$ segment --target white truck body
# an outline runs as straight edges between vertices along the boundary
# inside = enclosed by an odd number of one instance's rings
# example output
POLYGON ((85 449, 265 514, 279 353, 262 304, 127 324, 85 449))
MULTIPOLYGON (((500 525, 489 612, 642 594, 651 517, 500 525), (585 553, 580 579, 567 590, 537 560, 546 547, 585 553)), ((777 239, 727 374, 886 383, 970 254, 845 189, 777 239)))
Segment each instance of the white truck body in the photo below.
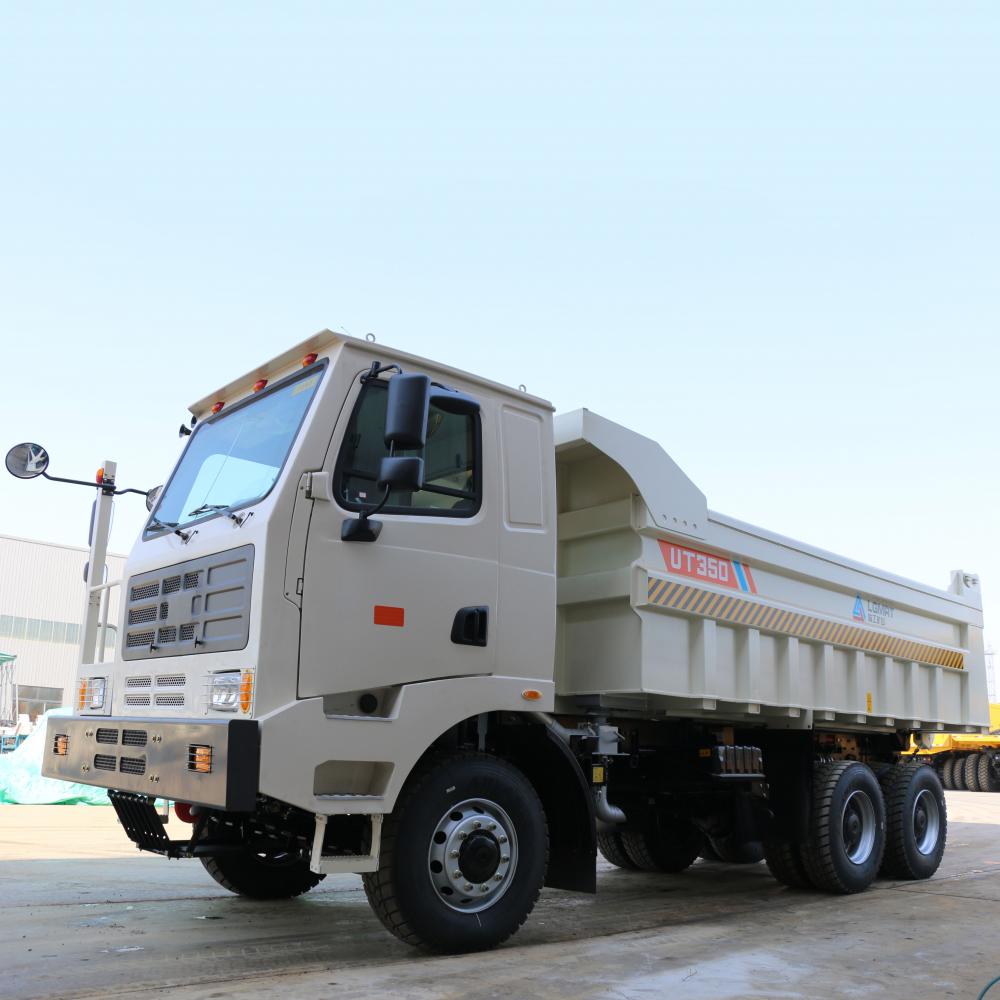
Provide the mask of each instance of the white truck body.
MULTIPOLYGON (((708 511, 705 497, 655 442, 586 410, 555 417, 547 401, 378 344, 324 331, 191 405, 193 433, 127 563, 116 661, 81 665, 78 711, 51 733, 44 774, 114 788, 120 816, 140 846, 166 853, 199 853, 152 830, 144 796, 164 796, 214 815, 257 816, 265 805, 308 817, 312 871, 380 872, 379 832, 431 750, 476 746, 515 761, 536 783, 555 843, 571 844, 541 777, 515 745, 529 722, 563 744, 583 789, 593 780, 594 803, 580 807, 591 839, 565 850, 592 861, 594 828, 630 822, 615 802, 614 765, 658 723, 656 742, 684 739, 705 758, 740 740, 764 747, 763 761, 783 756, 780 734, 800 734, 799 752, 830 733, 823 758, 893 760, 913 733, 976 732, 988 725, 979 584, 973 574, 954 572, 948 590, 934 590, 708 511), (473 397, 479 409, 474 419, 432 409, 423 484, 375 515, 382 532, 368 544, 342 535, 378 498, 367 409, 397 376, 388 365, 473 397), (273 469, 273 483, 244 502, 202 503, 220 479, 260 462, 273 469), (354 817, 371 818, 357 850, 333 850, 329 833, 354 817), (212 702, 223 676, 239 686, 228 706, 212 702), (266 461, 240 449, 257 434, 266 461), (257 392, 280 416, 261 421, 257 392)), ((550 858, 548 884, 581 888, 587 879, 558 873, 550 858)), ((752 773, 736 774, 766 799, 758 752, 752 773)))

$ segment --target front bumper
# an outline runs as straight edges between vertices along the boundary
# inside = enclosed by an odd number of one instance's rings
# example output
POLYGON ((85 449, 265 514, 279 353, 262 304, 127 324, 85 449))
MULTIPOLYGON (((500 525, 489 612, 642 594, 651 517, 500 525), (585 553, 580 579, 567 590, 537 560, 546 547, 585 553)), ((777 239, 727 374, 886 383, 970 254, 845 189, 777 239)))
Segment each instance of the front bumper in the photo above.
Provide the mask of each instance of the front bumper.
POLYGON ((257 722, 244 719, 227 719, 188 721, 111 717, 51 717, 48 722, 42 772, 46 777, 163 798, 235 812, 254 811, 259 780, 260 736, 257 722), (196 755, 195 747, 211 749, 210 755, 202 749, 196 755), (206 757, 209 769, 204 771, 206 757))

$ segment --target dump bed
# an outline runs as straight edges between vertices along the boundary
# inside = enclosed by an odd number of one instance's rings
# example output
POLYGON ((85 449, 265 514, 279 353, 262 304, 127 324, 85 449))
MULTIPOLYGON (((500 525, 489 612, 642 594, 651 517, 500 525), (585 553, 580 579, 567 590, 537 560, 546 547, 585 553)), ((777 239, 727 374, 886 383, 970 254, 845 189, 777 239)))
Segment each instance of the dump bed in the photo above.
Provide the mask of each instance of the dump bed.
POLYGON ((931 732, 978 732, 989 727, 979 582, 973 574, 954 572, 948 590, 937 590, 803 544, 708 510, 705 496, 656 443, 585 409, 555 418, 558 513, 558 633, 556 687, 564 708, 590 703, 653 715, 713 717, 728 721, 758 720, 779 727, 910 729, 931 732))

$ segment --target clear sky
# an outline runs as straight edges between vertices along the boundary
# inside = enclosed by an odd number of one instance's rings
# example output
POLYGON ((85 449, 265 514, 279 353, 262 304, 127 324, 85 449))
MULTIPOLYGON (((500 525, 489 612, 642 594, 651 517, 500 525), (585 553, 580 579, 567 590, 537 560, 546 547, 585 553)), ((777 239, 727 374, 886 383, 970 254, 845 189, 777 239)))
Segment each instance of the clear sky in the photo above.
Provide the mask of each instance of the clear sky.
MULTIPOLYGON (((634 3, 626 4, 62 3, 0 4, 2 436, 6 445, 33 438, 50 448, 53 474, 89 477, 104 457, 118 460, 124 485, 162 483, 179 447, 176 431, 188 403, 323 326, 347 330, 532 390, 564 409, 585 405, 659 440, 708 496, 712 508, 943 588, 953 567, 982 574, 989 634, 1000 636, 998 365, 1000 358, 1000 8, 994 3, 634 3)), ((83 544, 90 500, 80 489, 0 477, 0 532, 83 544)), ((127 551, 145 512, 138 498, 120 500, 113 546, 127 551)))

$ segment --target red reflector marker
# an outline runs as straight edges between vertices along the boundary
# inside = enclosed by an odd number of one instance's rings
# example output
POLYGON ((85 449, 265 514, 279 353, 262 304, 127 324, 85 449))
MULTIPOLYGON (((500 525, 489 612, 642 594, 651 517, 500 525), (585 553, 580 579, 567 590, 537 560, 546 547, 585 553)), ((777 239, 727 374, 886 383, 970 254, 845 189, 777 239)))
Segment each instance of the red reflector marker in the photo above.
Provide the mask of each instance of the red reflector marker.
POLYGON ((385 626, 404 627, 404 622, 405 610, 401 607, 375 605, 374 608, 374 624, 385 626))
POLYGON ((310 353, 303 357, 302 366, 305 367, 310 365, 314 363, 317 359, 318 355, 315 353, 310 353))
POLYGON ((252 391, 257 392, 265 388, 268 383, 268 379, 261 379, 254 383, 252 391))
POLYGON ((187 823, 194 823, 195 818, 192 812, 192 807, 189 803, 175 802, 174 807, 175 814, 180 821, 187 823))
POLYGON ((212 406, 211 411, 212 414, 217 414, 225 405, 223 401, 218 401, 212 406))

